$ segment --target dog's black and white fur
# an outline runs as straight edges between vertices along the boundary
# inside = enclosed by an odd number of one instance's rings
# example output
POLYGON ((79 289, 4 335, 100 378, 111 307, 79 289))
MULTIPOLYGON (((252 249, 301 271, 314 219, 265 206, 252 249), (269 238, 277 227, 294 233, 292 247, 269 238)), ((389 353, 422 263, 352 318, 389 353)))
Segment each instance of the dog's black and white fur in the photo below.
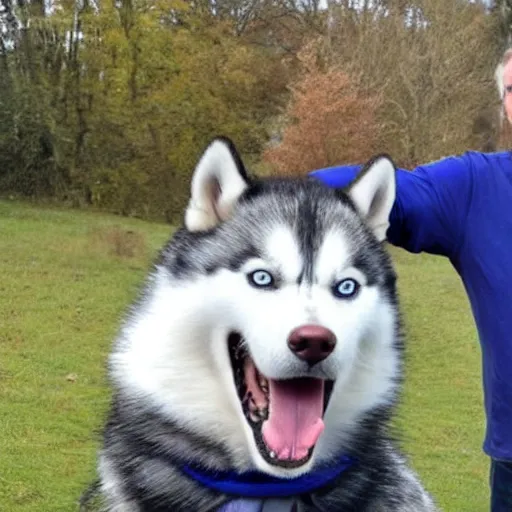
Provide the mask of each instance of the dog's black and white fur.
MULTIPOLYGON (((383 243, 395 194, 394 164, 384 155, 373 159, 345 191, 330 189, 311 179, 249 179, 232 142, 220 137, 209 145, 195 169, 184 226, 163 249, 150 274, 143 292, 126 317, 108 364, 114 395, 99 458, 100 489, 108 512, 216 512, 233 498, 208 488, 186 475, 181 468, 190 463, 212 470, 255 471, 285 479, 310 473, 346 455, 357 461, 326 487, 295 498, 294 510, 309 512, 431 512, 436 510, 432 500, 391 439, 390 426, 402 380, 402 342, 394 272, 383 243), (324 399, 322 412, 306 410, 293 426, 277 403, 300 410, 299 393, 282 387, 311 383, 324 399), (315 333, 293 342, 293 333, 304 324, 315 333)), ((318 406, 320 398, 316 395, 309 399, 318 406)))

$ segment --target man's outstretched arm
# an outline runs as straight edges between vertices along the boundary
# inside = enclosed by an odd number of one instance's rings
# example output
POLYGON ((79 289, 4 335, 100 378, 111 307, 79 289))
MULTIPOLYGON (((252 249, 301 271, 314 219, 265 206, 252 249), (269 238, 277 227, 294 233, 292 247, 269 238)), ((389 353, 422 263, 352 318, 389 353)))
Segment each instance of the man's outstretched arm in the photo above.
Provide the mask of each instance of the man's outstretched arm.
MULTIPOLYGON (((418 167, 412 171, 397 169, 396 173, 397 187, 397 195, 390 218, 390 226, 387 233, 388 240, 394 245, 402 247, 411 252, 425 252, 452 257, 457 253, 465 227, 465 221, 470 204, 474 175, 473 165, 467 154, 456 157, 451 157, 429 164, 418 167)), ((348 165, 314 171, 309 175, 332 187, 340 188, 348 186, 361 169, 362 165, 348 165)))

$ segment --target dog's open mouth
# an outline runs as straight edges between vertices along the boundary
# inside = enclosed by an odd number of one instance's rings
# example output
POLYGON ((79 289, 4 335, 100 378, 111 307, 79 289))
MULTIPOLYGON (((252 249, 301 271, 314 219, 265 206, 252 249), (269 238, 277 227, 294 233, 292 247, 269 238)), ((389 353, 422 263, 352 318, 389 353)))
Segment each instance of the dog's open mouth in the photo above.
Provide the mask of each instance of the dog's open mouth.
POLYGON ((233 333, 228 338, 229 351, 237 393, 245 416, 254 433, 255 440, 261 454, 266 461, 274 465, 290 468, 299 467, 308 461, 324 427, 323 418, 333 387, 333 381, 310 378, 300 378, 285 380, 268 379, 259 372, 252 359, 242 345, 242 339, 239 334, 233 333))

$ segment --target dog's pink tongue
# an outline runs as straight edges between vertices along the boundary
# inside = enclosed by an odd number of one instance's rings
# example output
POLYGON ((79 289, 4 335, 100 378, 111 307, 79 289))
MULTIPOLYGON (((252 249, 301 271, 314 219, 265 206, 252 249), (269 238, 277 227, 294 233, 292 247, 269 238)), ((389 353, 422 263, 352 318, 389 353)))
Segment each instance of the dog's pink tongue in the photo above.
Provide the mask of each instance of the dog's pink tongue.
POLYGON ((308 455, 308 450, 315 445, 324 428, 323 420, 324 382, 318 379, 305 378, 282 381, 269 379, 269 418, 264 422, 262 431, 264 441, 268 449, 273 452, 279 460, 300 460, 308 455))

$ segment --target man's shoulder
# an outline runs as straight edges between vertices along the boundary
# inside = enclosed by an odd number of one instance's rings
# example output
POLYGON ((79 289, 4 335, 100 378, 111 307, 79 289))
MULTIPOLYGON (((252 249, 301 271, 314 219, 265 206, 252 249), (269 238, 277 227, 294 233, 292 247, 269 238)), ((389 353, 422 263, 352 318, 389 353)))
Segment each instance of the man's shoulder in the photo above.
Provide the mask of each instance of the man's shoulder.
POLYGON ((467 151, 460 154, 444 157, 420 166, 415 170, 421 170, 429 175, 438 178, 447 177, 445 178, 457 177, 464 178, 484 176, 486 172, 500 170, 512 173, 512 153, 509 151, 504 151, 488 153, 473 151, 467 151))
POLYGON ((508 150, 507 151, 487 152, 468 151, 459 156, 459 157, 473 165, 480 166, 493 166, 493 165, 509 167, 512 169, 512 152, 508 150))

